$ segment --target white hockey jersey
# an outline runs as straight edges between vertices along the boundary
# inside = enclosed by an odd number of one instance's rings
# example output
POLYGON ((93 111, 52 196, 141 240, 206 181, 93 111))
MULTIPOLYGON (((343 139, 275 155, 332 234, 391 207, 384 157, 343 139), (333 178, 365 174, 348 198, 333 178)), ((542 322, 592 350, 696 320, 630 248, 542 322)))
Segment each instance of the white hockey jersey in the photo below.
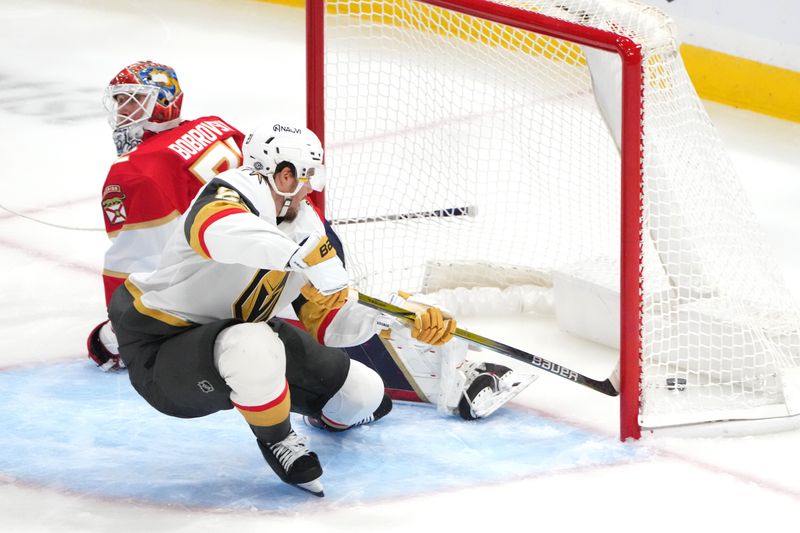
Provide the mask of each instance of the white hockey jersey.
POLYGON ((318 313, 300 294, 300 288, 308 281, 302 273, 287 270, 288 261, 303 240, 312 235, 325 235, 325 225, 307 199, 302 203, 295 220, 278 222, 273 197, 265 180, 244 166, 220 174, 202 188, 180 220, 180 226, 169 239, 161 256, 158 268, 153 272, 132 274, 125 285, 134 298, 134 304, 138 312, 177 327, 208 323, 220 319, 236 318, 249 322, 265 321, 292 304, 307 329, 322 343, 332 346, 352 346, 362 343, 375 333, 377 314, 354 302, 348 302, 339 310, 318 313))

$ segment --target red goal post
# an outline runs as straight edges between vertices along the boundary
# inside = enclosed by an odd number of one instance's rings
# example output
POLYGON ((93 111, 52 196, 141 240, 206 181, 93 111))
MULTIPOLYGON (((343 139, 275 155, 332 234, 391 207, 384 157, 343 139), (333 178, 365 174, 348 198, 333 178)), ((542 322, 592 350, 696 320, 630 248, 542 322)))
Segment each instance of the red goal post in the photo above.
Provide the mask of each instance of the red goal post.
MULTIPOLYGON (((639 402, 641 294, 639 271, 641 250, 642 126, 642 59, 640 46, 627 37, 552 18, 533 12, 505 6, 482 0, 423 0, 428 4, 525 30, 617 53, 623 61, 622 87, 623 95, 621 173, 622 188, 621 265, 621 344, 620 439, 639 438, 640 432, 638 420, 639 402)), ((325 142, 324 65, 324 23, 326 0, 306 0, 307 33, 307 126, 325 142)), ((324 206, 324 193, 317 193, 319 205, 324 206)))
POLYGON ((620 437, 639 438, 643 429, 735 420, 799 418, 795 391, 800 385, 800 335, 796 308, 789 299, 768 253, 722 146, 683 69, 669 20, 658 11, 631 0, 307 0, 307 125, 324 140, 331 181, 325 197, 316 198, 331 218, 372 221, 341 228, 356 287, 377 296, 388 287, 427 292, 447 287, 439 282, 484 269, 492 279, 495 267, 514 285, 527 267, 547 288, 557 289, 559 262, 575 269, 613 262, 611 299, 620 316, 612 321, 611 346, 620 348, 620 437), (619 84, 596 79, 596 55, 618 58, 619 84), (427 221, 401 213, 450 213, 458 206, 471 214, 427 221), (486 159, 503 174, 488 186, 475 178, 487 173, 486 159), (409 177, 418 167, 431 168, 424 186, 409 177), (436 269, 443 265, 454 269, 436 279, 436 269), (487 251, 472 250, 474 243, 486 243, 487 251), (517 218, 506 228, 501 223, 513 214, 517 218), (530 202, 529 213, 514 209, 530 202), (494 195, 509 197, 503 205, 494 195))

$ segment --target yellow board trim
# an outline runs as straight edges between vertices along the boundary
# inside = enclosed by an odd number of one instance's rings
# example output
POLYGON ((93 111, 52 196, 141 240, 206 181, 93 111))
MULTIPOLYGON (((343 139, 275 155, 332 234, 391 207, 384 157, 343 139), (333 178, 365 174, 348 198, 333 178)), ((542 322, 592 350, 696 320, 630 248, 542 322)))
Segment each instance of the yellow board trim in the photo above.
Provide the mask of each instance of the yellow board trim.
MULTIPOLYGON (((800 122, 800 72, 782 68, 683 43, 681 54, 696 91, 701 98, 791 121, 800 122)), ((328 11, 334 13, 346 13, 397 26, 406 26, 437 32, 436 25, 454 27, 458 36, 465 41, 480 41, 492 46, 521 49, 557 60, 580 63, 583 59, 577 46, 558 40, 492 23, 466 24, 463 16, 424 4, 415 7, 411 14, 386 3, 348 3, 329 6, 328 11)), ((301 8, 305 7, 305 0, 259 0, 263 2, 301 8)), ((396 0, 395 5, 408 6, 408 0, 396 0)))
POLYGON ((306 2, 305 0, 258 0, 264 3, 267 3, 281 5, 289 7, 301 8, 305 8, 306 2))
POLYGON ((691 79, 699 95, 703 98, 735 107, 747 109, 778 118, 800 122, 800 72, 789 70, 684 43, 681 47, 681 54, 691 79))
POLYGON ((525 54, 540 56, 547 59, 574 65, 586 64, 579 46, 569 42, 486 20, 483 20, 428 4, 406 0, 394 0, 390 2, 337 3, 327 6, 327 12, 334 15, 347 15, 356 16, 376 23, 400 27, 410 27, 417 30, 447 36, 453 36, 467 43, 481 43, 487 46, 519 51, 525 54))

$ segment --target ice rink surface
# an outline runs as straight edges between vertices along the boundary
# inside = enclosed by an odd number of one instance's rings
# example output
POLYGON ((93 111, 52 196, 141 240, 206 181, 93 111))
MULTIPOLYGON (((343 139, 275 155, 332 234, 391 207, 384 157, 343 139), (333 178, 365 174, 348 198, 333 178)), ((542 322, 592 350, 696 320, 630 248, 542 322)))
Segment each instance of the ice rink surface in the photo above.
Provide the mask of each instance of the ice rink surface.
MULTIPOLYGON (((509 409, 482 425, 439 418, 429 406, 403 405, 387 420, 340 438, 310 433, 326 468, 326 499, 306 498, 279 484, 260 459, 243 424, 232 412, 189 422, 157 417, 132 393, 123 374, 103 375, 85 359, 85 335, 104 315, 100 270, 105 245, 98 191, 115 153, 99 101, 102 89, 123 64, 151 58, 175 66, 186 94, 182 116, 219 115, 246 132, 266 116, 304 122, 304 31, 302 10, 246 1, 0 1, 0 139, 2 206, 23 215, 70 229, 48 226, 0 209, 0 391, 3 434, 0 441, 0 531, 397 531, 576 530, 613 531, 792 531, 800 514, 800 431, 745 437, 680 439, 653 437, 626 446, 616 441, 618 402, 545 374, 509 409)), ((720 132, 781 263, 793 294, 800 297, 800 216, 800 125, 708 103, 707 108, 720 132)), ((608 374, 615 354, 557 332, 547 321, 519 317, 466 322, 469 328, 600 378, 608 374)))

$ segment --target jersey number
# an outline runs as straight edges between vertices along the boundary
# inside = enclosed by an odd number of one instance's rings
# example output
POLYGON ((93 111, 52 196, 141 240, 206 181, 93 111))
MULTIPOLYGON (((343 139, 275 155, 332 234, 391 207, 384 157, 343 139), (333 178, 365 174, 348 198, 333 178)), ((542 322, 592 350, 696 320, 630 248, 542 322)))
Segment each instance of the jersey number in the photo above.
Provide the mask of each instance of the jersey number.
POLYGON ((226 170, 240 166, 242 162, 242 157, 241 152, 233 138, 229 138, 222 141, 217 141, 205 150, 195 162, 189 167, 189 171, 202 182, 205 183, 212 179, 218 174, 226 170))

